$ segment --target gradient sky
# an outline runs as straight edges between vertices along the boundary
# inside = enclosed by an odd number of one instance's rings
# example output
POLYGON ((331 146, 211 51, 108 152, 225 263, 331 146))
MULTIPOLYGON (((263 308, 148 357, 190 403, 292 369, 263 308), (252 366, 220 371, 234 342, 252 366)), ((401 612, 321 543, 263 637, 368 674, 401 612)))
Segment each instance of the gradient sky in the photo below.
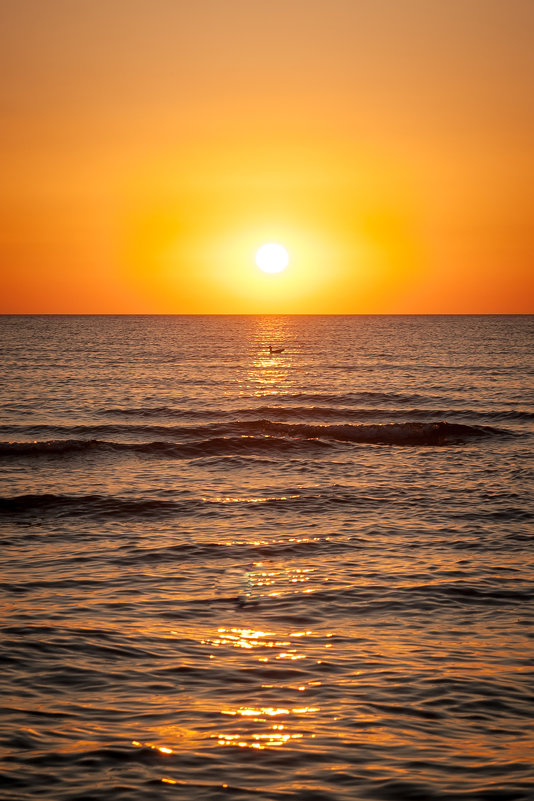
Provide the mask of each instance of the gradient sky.
POLYGON ((534 2, 527 0, 178 0, 2 0, 0 27, 3 167, 0 187, 2 288, 0 311, 18 313, 515 313, 534 312, 533 228, 534 2), (255 248, 268 240, 283 243, 292 257, 288 270, 273 276, 260 273, 254 265, 255 248))

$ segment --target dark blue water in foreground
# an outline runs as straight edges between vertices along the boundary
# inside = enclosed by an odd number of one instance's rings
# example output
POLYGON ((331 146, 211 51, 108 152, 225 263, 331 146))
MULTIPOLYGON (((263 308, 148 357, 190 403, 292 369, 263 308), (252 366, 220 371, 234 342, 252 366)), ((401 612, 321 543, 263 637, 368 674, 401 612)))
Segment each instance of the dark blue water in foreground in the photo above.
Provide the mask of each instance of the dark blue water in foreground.
POLYGON ((0 537, 2 548, 1 777, 2 799, 107 800, 198 799, 436 801, 531 801, 534 797, 533 569, 532 455, 534 414, 533 320, 523 317, 57 317, 1 317, 4 379, 0 393, 0 537), (268 343, 285 349, 270 357, 268 343))

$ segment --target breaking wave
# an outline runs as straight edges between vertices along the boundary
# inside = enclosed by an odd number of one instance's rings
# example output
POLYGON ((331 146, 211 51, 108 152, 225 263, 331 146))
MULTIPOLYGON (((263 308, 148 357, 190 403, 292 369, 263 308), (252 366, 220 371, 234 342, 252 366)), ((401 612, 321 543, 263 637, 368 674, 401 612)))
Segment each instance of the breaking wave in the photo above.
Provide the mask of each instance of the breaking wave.
MULTIPOLYGON (((234 454, 267 454, 271 452, 307 452, 339 443, 402 446, 438 446, 455 445, 511 433, 502 429, 486 426, 475 426, 443 422, 421 423, 417 422, 381 424, 343 425, 312 425, 255 420, 201 427, 190 427, 163 429, 159 426, 157 434, 165 433, 170 437, 180 434, 189 438, 196 437, 195 441, 177 442, 173 441, 121 442, 92 439, 57 439, 28 442, 0 442, 0 456, 63 456, 69 454, 92 454, 119 451, 142 455, 175 458, 195 458, 234 454)), ((150 427, 146 433, 156 433, 150 427)))

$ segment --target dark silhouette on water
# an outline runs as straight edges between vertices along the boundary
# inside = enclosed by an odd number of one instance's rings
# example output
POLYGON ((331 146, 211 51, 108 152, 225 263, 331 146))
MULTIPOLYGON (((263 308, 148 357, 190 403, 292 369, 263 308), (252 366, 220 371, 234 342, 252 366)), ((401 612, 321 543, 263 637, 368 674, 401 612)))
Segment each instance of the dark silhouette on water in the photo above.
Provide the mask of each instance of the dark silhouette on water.
POLYGON ((269 352, 271 355, 274 354, 282 353, 285 349, 286 348, 273 348, 273 346, 271 345, 269 345, 269 352))

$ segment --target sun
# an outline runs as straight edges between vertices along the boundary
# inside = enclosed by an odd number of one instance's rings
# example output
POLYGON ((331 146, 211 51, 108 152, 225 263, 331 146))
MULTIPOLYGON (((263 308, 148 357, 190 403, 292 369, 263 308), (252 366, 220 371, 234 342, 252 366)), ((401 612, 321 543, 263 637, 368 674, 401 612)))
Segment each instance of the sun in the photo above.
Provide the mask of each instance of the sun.
POLYGON ((282 245, 275 243, 265 243, 256 251, 255 262, 259 269, 267 273, 277 273, 283 271, 287 266, 289 262, 289 255, 287 251, 282 245))

